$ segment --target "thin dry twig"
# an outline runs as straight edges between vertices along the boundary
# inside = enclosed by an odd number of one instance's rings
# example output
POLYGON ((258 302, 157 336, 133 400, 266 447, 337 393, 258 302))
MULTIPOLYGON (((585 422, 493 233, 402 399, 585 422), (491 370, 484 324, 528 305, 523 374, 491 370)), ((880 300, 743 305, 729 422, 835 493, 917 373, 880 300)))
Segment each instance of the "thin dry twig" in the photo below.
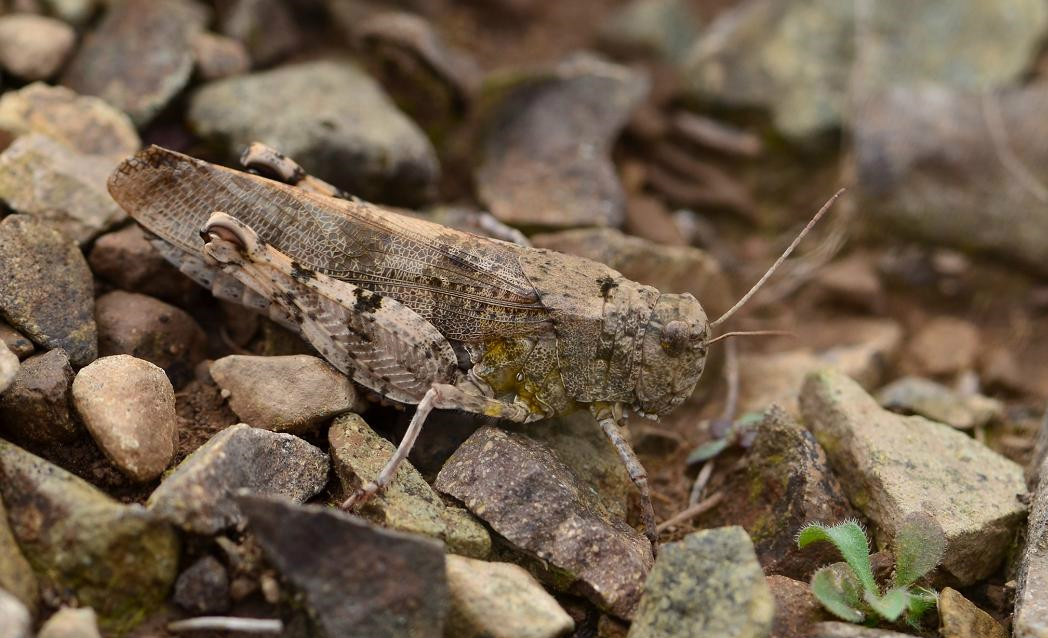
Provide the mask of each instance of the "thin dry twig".
POLYGON ((283 622, 278 619, 249 618, 212 616, 202 616, 172 622, 167 625, 167 629, 172 632, 183 632, 200 630, 229 631, 251 633, 283 633, 283 622))
POLYGON ((704 463, 701 468, 691 489, 689 496, 689 506, 694 505, 700 501, 703 495, 711 477, 715 466, 715 460, 711 458, 704 463))
POLYGON ((724 496, 722 492, 717 492, 701 502, 689 507, 665 521, 661 523, 657 526, 657 531, 661 532, 668 528, 672 527, 696 517, 708 511, 720 503, 724 496))
POLYGON ((719 151, 729 155, 751 158, 759 156, 763 150, 763 144, 758 136, 710 118, 685 110, 679 110, 672 116, 672 124, 676 132, 683 137, 703 147, 719 151))
POLYGON ((996 155, 1005 169, 1018 183, 1038 200, 1044 203, 1048 203, 1048 187, 1031 171, 1027 167, 1015 152, 1009 138, 997 95, 991 92, 987 92, 982 95, 981 104, 982 114, 991 138, 996 155))

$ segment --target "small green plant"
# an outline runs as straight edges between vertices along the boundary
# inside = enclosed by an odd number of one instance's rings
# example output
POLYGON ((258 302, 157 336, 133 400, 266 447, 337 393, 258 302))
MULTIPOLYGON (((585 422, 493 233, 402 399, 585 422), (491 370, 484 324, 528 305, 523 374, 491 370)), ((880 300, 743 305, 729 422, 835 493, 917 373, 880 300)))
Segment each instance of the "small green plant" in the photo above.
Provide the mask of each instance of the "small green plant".
POLYGON ((855 521, 846 521, 830 527, 819 524, 809 524, 798 534, 798 544, 802 548, 814 542, 825 541, 832 543, 845 560, 820 569, 813 574, 810 583, 812 592, 828 611, 845 621, 874 625, 880 621, 895 622, 901 618, 917 629, 923 615, 937 604, 937 592, 915 585, 916 581, 936 567, 942 559, 945 546, 945 536, 939 524, 927 514, 919 513, 909 516, 901 523, 894 540, 895 571, 883 590, 875 580, 871 564, 869 541, 863 528, 855 521))

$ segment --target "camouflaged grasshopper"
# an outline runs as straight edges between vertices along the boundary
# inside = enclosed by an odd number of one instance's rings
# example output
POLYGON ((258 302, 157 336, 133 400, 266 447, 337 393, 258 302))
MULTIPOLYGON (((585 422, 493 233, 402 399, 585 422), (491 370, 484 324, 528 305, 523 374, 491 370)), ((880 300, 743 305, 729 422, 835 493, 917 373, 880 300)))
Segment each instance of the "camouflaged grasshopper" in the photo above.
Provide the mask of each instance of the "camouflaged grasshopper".
POLYGON ((406 216, 348 197, 330 185, 306 175, 296 164, 266 146, 252 145, 241 162, 280 181, 225 168, 154 146, 121 163, 108 181, 112 197, 139 223, 156 236, 154 243, 168 259, 219 297, 250 306, 299 331, 329 362, 358 383, 395 402, 418 405, 402 442, 379 476, 352 495, 342 506, 350 508, 386 486, 412 447, 431 409, 454 409, 522 423, 543 419, 588 408, 618 451, 642 498, 642 520, 654 548, 656 529, 645 472, 620 430, 627 409, 654 419, 675 409, 690 396, 704 368, 712 328, 745 302, 749 294, 722 318, 711 323, 699 302, 690 294, 668 294, 629 280, 607 266, 586 259, 475 235, 406 216))

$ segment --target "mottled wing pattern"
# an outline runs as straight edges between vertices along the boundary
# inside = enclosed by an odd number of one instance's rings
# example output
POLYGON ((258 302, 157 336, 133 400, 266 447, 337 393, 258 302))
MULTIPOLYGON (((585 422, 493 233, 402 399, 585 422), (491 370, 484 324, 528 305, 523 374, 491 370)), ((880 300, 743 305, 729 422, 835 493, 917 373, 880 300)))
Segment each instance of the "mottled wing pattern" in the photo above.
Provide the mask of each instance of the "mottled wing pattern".
POLYGON ((199 254, 203 242, 197 233, 213 212, 223 211, 251 227, 261 238, 305 267, 392 297, 434 324, 448 339, 469 342, 534 333, 549 327, 548 314, 518 264, 518 247, 394 213, 366 203, 327 198, 257 176, 224 168, 152 145, 121 164, 110 178, 109 189, 115 200, 144 227, 185 252, 199 254))

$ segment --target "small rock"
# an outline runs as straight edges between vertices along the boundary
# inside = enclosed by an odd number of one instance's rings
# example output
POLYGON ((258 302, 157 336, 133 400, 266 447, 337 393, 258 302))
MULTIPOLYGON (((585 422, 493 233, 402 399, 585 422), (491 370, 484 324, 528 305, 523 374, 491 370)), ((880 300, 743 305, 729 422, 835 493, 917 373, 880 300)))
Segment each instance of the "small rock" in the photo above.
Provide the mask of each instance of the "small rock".
POLYGON ((205 556, 195 562, 180 575, 175 584, 173 599, 178 606, 190 613, 198 615, 220 614, 229 610, 230 602, 229 578, 225 567, 212 556, 205 556))
POLYGON ((49 225, 25 215, 9 215, 0 222, 0 273, 0 314, 13 327, 44 348, 61 348, 67 352, 70 360, 76 366, 85 365, 97 357, 97 331, 93 316, 94 306, 92 277, 82 254, 75 244, 49 225))
POLYGON ((622 228, 628 236, 634 236, 654 242, 662 246, 670 245, 677 246, 689 245, 680 225, 664 203, 657 197, 635 193, 630 195, 626 208, 626 217, 622 228))
POLYGON ((223 34, 240 41, 246 47, 251 59, 256 65, 268 66, 286 57, 300 46, 303 36, 294 19, 294 15, 284 0, 232 0, 225 3, 219 17, 219 27, 223 34))
POLYGON ((98 0, 43 0, 50 14, 64 21, 76 26, 81 26, 85 24, 92 18, 98 7, 98 0))
POLYGON ((479 197, 499 220, 515 226, 562 228, 587 225, 620 226, 625 216, 625 195, 610 158, 610 147, 632 112, 650 90, 646 77, 625 67, 605 62, 592 57, 577 56, 536 77, 521 77, 506 89, 491 110, 489 133, 483 144, 483 159, 475 174, 479 197))
POLYGON ((905 377, 892 383, 878 391, 876 396, 879 403, 887 409, 904 414, 916 414, 961 429, 970 429, 986 425, 1005 416, 1005 407, 1000 401, 976 394, 962 395, 941 384, 920 377, 905 377))
POLYGON ((297 502, 303 502, 318 493, 327 482, 329 458, 323 451, 294 436, 237 424, 220 432, 182 461, 161 483, 148 499, 147 506, 152 512, 191 533, 203 535, 213 535, 227 528, 242 525, 244 517, 233 498, 239 488, 266 495, 278 495, 297 502))
POLYGON ((17 442, 40 446, 57 446, 74 441, 83 431, 74 419, 70 391, 74 374, 64 350, 56 349, 28 358, 22 363, 14 382, 0 397, 0 422, 5 435, 17 442))
POLYGON ((31 638, 31 624, 32 620, 29 612, 23 604, 15 597, 2 589, 0 589, 0 635, 13 638, 31 638))
POLYGON ((434 150, 423 132, 394 106, 376 83, 350 62, 317 61, 216 81, 203 86, 192 98, 187 118, 199 136, 221 142, 230 157, 237 157, 250 142, 260 141, 294 158, 307 172, 368 200, 410 205, 426 199, 440 172, 434 150))
POLYGON ((816 624, 812 632, 812 638, 912 638, 912 635, 883 629, 878 629, 837 621, 830 621, 816 624))
POLYGON ((556 457, 549 448, 526 436, 492 427, 483 427, 475 432, 451 457, 440 472, 434 485, 438 490, 458 499, 515 547, 547 564, 558 584, 586 597, 600 607, 625 618, 632 617, 652 561, 650 544, 643 536, 620 519, 609 515, 592 488, 580 482, 570 467, 556 457))
POLYGON ((126 475, 137 482, 148 482, 160 476, 172 460, 177 442, 177 430, 174 391, 163 370, 148 362, 128 355, 117 355, 100 358, 79 371, 72 385, 73 404, 87 429, 109 459, 126 475))
POLYGON ((811 635, 813 626, 829 617, 812 593, 809 584, 780 575, 768 575, 767 582, 775 603, 775 612, 770 638, 804 638, 811 635))
POLYGON ((902 345, 902 329, 896 322, 889 320, 873 319, 866 320, 837 321, 842 334, 848 334, 848 342, 817 352, 801 349, 765 354, 744 354, 739 357, 740 383, 740 412, 760 411, 773 404, 777 404, 791 414, 799 414, 797 399, 805 377, 811 372, 828 366, 838 368, 869 390, 879 385, 886 370, 902 345))
POLYGON ((940 619, 940 633, 943 638, 1009 638, 1009 632, 989 614, 979 608, 954 589, 947 587, 940 592, 937 606, 940 619))
POLYGON ((14 382, 20 366, 19 359, 14 353, 9 350, 5 342, 0 341, 0 395, 14 382))
MULTIPOLYGON (((0 498, 0 591, 12 596, 21 602, 31 615, 35 615, 39 602, 39 590, 36 576, 31 566, 24 556, 9 526, 6 510, 0 498)), ((4 632, 0 630, 0 636, 6 636, 4 632)), ((0 612, 0 618, 4 613, 0 612)))
POLYGON ((746 638, 768 636, 772 626, 774 613, 774 600, 747 533, 741 527, 724 527, 691 533, 680 541, 663 545, 645 585, 645 590, 629 633, 633 638, 652 638, 686 636, 693 638, 746 638))
MULTIPOLYGON (((1021 263, 1043 275, 1048 273, 1048 160, 1048 125, 1042 116, 1048 109, 1048 82, 1042 80, 1017 89, 988 93, 981 91, 958 92, 934 85, 899 87, 862 102, 856 116, 854 141, 858 204, 879 231, 931 244, 990 254, 1009 261, 1021 263)), ((1022 2, 1011 6, 1018 24, 1029 3, 1022 2)), ((986 6, 968 1, 957 5, 986 6)), ((1011 42, 1001 33, 999 43, 1011 42)))
POLYGON ((68 592, 82 605, 94 608, 105 632, 121 633, 133 627, 164 600, 176 576, 179 551, 178 538, 173 529, 138 505, 123 505, 79 478, 10 444, 0 442, 0 491, 7 507, 11 528, 27 558, 36 568, 44 586, 68 592))
POLYGON ((37 82, 16 91, 9 91, 0 96, 0 127, 17 136, 32 133, 44 135, 83 154, 105 156, 112 159, 113 164, 138 150, 142 144, 137 132, 127 115, 97 97, 80 95, 70 89, 37 82))
POLYGON ((243 44, 236 39, 207 32, 200 32, 193 37, 192 45, 195 64, 201 78, 206 81, 210 81, 242 74, 248 72, 251 66, 251 61, 243 44))
POLYGON ((35 348, 32 342, 4 322, 0 320, 0 339, 12 353, 16 355, 19 360, 24 359, 33 353, 35 348))
POLYGON ((885 301, 883 287, 870 254, 859 253, 826 265, 815 274, 814 283, 820 295, 828 301, 834 301, 875 313, 881 311, 885 301))
POLYGON ((909 347, 910 354, 919 370, 927 375, 951 375, 974 367, 978 353, 980 341, 978 329, 970 322, 950 317, 938 317, 927 322, 914 336, 909 347))
POLYGON ((94 274, 110 282, 120 289, 160 298, 171 303, 182 304, 191 299, 202 289, 192 280, 180 272, 165 259, 146 238, 142 228, 136 223, 120 230, 102 235, 95 241, 88 258, 88 262, 94 274))
POLYGON ((40 628, 37 638, 101 638, 97 623, 97 617, 93 609, 89 607, 81 608, 75 608, 63 606, 48 619, 40 628))
POLYGON ((0 197, 13 211, 47 221, 69 238, 80 244, 86 244, 96 236, 126 219, 126 214, 109 196, 105 185, 112 166, 95 156, 81 154, 50 138, 39 134, 31 134, 17 138, 0 156, 0 197))
MULTIPOLYGON (((444 541, 450 551, 476 557, 485 557, 491 552, 491 538, 485 527, 467 512, 455 507, 448 507, 411 464, 405 460, 400 466, 391 483, 380 493, 362 505, 358 510, 361 516, 391 529, 422 534, 444 541)), ((374 432, 358 414, 347 414, 335 420, 328 432, 331 456, 344 493, 348 494, 376 477, 396 450, 394 445, 374 432)))
POLYGON ((206 9, 191 0, 127 0, 109 5, 105 15, 96 28, 88 34, 66 69, 62 79, 63 84, 81 93, 98 96, 128 114, 139 128, 150 122, 188 83, 193 68, 192 41, 207 20, 206 9))
POLYGON ((704 526, 740 525, 750 534, 757 555, 766 573, 779 574, 806 581, 817 568, 840 559, 835 550, 827 544, 802 550, 797 547, 796 533, 809 522, 833 523, 856 516, 839 481, 830 468, 825 453, 812 435, 779 407, 773 405, 755 427, 756 435, 750 448, 738 465, 730 469, 723 488, 724 498, 718 507, 703 519, 704 526))
POLYGON ((358 396, 351 380, 320 358, 307 355, 297 355, 266 357, 261 356, 230 355, 211 363, 210 375, 228 397, 230 406, 242 421, 252 426, 279 432, 301 433, 344 412, 363 409, 367 405, 358 396))
POLYGON ((12 74, 26 80, 44 80, 54 75, 59 70, 71 51, 75 42, 76 34, 70 26, 59 20, 31 14, 12 14, 0 17, 0 65, 12 74))
POLYGON ((688 3, 681 0, 632 0, 611 14, 601 26, 598 37, 602 47, 617 55, 632 57, 654 57, 673 63, 682 61, 692 44, 699 36, 699 26, 697 18, 688 3))
POLYGON ((96 319, 98 326, 99 356, 127 354, 150 362, 162 368, 177 389, 193 378, 193 367, 206 357, 206 335, 193 318, 180 309, 148 296, 124 291, 112 291, 96 299, 96 319))
POLYGON ((444 635, 466 638, 552 638, 573 631, 575 622, 526 570, 514 564, 498 562, 487 562, 448 554, 446 558, 448 588, 451 601, 451 608, 444 635))
POLYGON ((301 592, 320 633, 329 636, 373 638, 428 637, 441 635, 448 609, 448 585, 442 544, 429 538, 377 528, 356 517, 334 509, 314 506, 298 506, 273 498, 242 496, 237 500, 270 563, 301 592), (317 551, 318 543, 322 543, 324 551, 317 551))
POLYGON ((917 416, 903 417, 884 410, 860 386, 837 371, 827 370, 808 375, 801 396, 801 409, 806 423, 818 439, 850 498, 879 531, 878 544, 885 546, 905 516, 915 512, 925 512, 934 518, 946 533, 947 547, 942 566, 964 586, 990 575, 1001 561, 1026 509, 1019 499, 1026 491, 1021 467, 953 428, 917 416))
POLYGON ((805 1, 760 0, 738 5, 720 14, 694 45, 685 64, 685 75, 694 97, 731 106, 757 107, 769 110, 776 128, 790 139, 805 141, 840 125, 852 101, 878 95, 893 86, 932 83, 981 91, 1012 85, 1027 71, 1048 23, 1048 11, 1039 0, 1026 0, 1007 6, 979 1, 914 3, 904 0, 889 0, 870 4, 861 16, 854 5, 831 0, 805 1), (857 86, 853 80, 853 65, 861 65, 863 78, 857 86))
POLYGON ((979 379, 987 388, 1018 394, 1026 392, 1028 388, 1028 381, 1021 370, 1015 353, 1010 348, 997 346, 983 350, 979 363, 979 379))
POLYGON ((669 246, 626 235, 614 228, 588 228, 536 235, 531 238, 535 247, 556 250, 601 262, 620 272, 628 279, 652 286, 665 293, 690 292, 703 306, 709 316, 718 316, 729 308, 734 301, 730 286, 716 259, 700 249, 688 246, 669 246))
POLYGON ((1025 545, 1019 560, 1015 606, 1012 624, 1014 638, 1043 638, 1048 635, 1048 459, 1044 459, 1040 466, 1040 476, 1030 510, 1025 545))

